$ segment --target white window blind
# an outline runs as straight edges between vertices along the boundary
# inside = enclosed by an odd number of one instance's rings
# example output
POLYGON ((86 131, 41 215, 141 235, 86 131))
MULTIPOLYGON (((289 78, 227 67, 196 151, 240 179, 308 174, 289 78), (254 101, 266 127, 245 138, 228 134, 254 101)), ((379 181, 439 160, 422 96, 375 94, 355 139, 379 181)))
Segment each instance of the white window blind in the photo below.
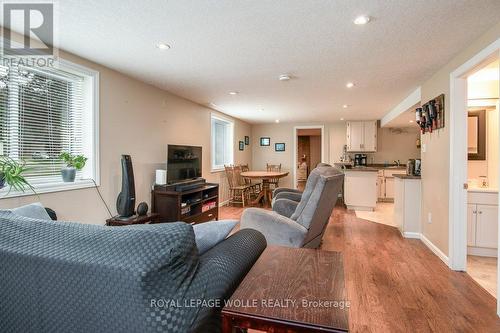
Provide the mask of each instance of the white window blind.
MULTIPOLYGON (((29 170, 25 174, 28 181, 33 185, 58 183, 62 182, 60 169, 65 165, 59 158, 60 152, 68 152, 72 154, 84 154, 93 163, 93 156, 88 156, 97 153, 85 146, 93 141, 86 137, 89 133, 88 128, 94 129, 93 124, 88 124, 92 119, 88 114, 92 101, 89 97, 88 88, 88 81, 85 76, 62 68, 51 68, 43 69, 21 66, 15 64, 8 66, 0 65, 0 154, 7 155, 16 160, 25 160, 29 170)), ((94 167, 88 163, 85 169, 77 172, 77 180, 94 173, 88 171, 94 167)))
POLYGON ((212 166, 212 170, 216 170, 223 169, 225 164, 233 164, 233 123, 230 121, 212 115, 211 119, 212 147, 211 152, 212 166))

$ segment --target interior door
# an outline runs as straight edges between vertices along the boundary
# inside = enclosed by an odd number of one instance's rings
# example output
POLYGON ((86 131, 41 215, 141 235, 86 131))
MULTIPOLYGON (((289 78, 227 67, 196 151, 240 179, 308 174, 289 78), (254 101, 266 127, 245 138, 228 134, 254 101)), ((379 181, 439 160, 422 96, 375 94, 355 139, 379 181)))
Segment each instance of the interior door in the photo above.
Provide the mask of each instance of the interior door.
POLYGON ((364 151, 363 145, 364 139, 363 140, 364 131, 364 127, 363 122, 350 122, 349 125, 348 134, 348 138, 349 150, 352 151, 359 152, 364 151))
POLYGON ((476 224, 476 247, 497 248, 498 240, 498 206, 488 205, 477 205, 476 224))
POLYGON ((475 204, 468 204, 467 207, 467 246, 476 246, 476 209, 477 209, 475 204))
POLYGON ((364 122, 364 136, 363 134, 364 141, 363 145, 364 151, 371 151, 373 152, 377 150, 377 125, 376 121, 368 121, 364 122))

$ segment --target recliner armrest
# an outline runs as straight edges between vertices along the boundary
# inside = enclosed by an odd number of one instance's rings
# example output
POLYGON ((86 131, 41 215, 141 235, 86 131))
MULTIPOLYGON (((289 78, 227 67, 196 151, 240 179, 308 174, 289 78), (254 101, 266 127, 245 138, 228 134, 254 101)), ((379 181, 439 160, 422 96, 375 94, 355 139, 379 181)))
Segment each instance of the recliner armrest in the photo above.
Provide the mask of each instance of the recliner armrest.
POLYGON ((302 193, 300 191, 299 193, 293 192, 279 192, 274 198, 275 200, 282 199, 286 199, 291 200, 299 203, 302 197, 302 193))
MULTIPOLYGON (((273 200, 273 204, 272 209, 279 214, 289 218, 295 211, 298 204, 298 201, 278 197, 276 200, 273 200)), ((281 193, 280 194, 280 195, 285 194, 287 193, 285 192, 281 193)))
POLYGON ((279 188, 274 189, 273 194, 273 198, 277 195, 282 192, 300 193, 302 193, 303 192, 296 189, 290 188, 279 187, 279 188))
POLYGON ((276 212, 257 208, 248 208, 243 212, 240 223, 240 230, 248 228, 255 229, 261 232, 265 237, 268 244, 279 245, 291 247, 300 247, 302 244, 308 230, 297 222, 291 219, 281 215, 276 212))

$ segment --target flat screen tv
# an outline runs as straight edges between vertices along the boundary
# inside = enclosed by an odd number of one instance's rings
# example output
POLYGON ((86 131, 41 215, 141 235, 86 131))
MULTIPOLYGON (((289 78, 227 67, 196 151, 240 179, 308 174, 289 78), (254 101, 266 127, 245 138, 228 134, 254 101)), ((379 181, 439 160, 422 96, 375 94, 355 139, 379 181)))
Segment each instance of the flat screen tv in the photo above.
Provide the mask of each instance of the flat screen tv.
POLYGON ((167 162, 167 182, 170 184, 187 180, 198 178, 202 176, 202 147, 192 146, 168 145, 167 162))

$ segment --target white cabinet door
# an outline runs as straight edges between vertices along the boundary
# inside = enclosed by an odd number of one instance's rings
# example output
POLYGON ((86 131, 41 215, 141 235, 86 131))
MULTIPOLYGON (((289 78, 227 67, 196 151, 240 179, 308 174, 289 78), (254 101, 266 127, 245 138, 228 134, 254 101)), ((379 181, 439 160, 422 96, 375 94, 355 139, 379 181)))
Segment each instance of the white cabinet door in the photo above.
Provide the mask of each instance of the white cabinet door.
POLYGON ((364 126, 363 122, 348 122, 347 127, 347 142, 349 151, 359 152, 363 151, 364 133, 364 126))
POLYGON ((497 248, 498 244, 498 206, 488 205, 483 205, 477 204, 476 235, 476 246, 479 247, 493 248, 497 248))
POLYGON ((394 178, 392 177, 386 177, 385 180, 385 198, 389 199, 393 199, 394 197, 394 178))
POLYGON ((402 232, 404 232, 403 227, 404 223, 405 205, 405 194, 404 183, 402 179, 395 180, 395 186, 394 191, 395 189, 394 210, 394 221, 396 225, 400 230, 402 232))
POLYGON ((385 185, 384 180, 386 179, 382 176, 378 176, 377 179, 377 196, 379 199, 383 199, 385 196, 385 185))
POLYGON ((467 246, 476 246, 476 212, 477 208, 475 204, 468 204, 467 207, 467 246))
POLYGON ((363 147, 363 151, 371 152, 375 152, 377 149, 377 121, 365 121, 364 124, 364 132, 363 136, 364 138, 363 147))

